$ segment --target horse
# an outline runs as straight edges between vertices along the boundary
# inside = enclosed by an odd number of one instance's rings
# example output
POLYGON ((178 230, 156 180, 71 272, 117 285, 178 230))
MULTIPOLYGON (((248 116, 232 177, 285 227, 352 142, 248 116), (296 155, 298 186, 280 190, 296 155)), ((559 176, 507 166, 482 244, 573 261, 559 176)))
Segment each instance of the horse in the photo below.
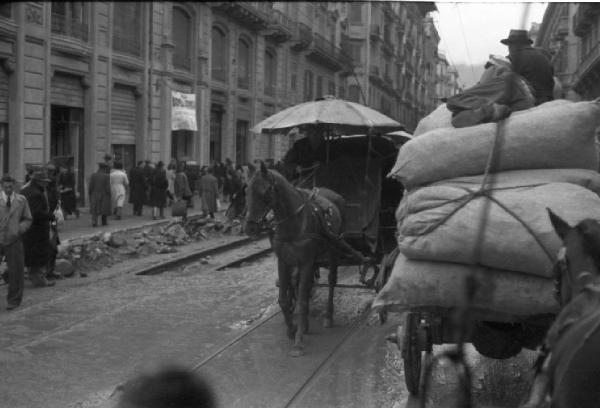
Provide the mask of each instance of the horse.
POLYGON ((600 222, 589 219, 583 220, 573 228, 565 221, 548 209, 551 223, 564 245, 559 252, 558 261, 554 268, 555 276, 555 293, 561 309, 547 334, 536 365, 536 373, 528 401, 521 408, 533 408, 543 406, 549 398, 552 408, 580 408, 597 407, 600 400, 600 222))
POLYGON ((246 191, 247 214, 245 232, 250 236, 256 236, 268 212, 272 209, 274 216, 275 231, 272 240, 272 246, 277 258, 279 287, 278 301, 287 327, 287 335, 294 343, 290 353, 294 358, 304 354, 303 336, 308 330, 309 302, 318 260, 323 259, 328 262, 329 269, 327 310, 324 319, 324 325, 327 329, 333 326, 333 306, 334 288, 337 283, 339 241, 344 228, 344 219, 342 211, 344 204, 343 198, 332 190, 320 187, 318 191, 296 188, 279 173, 269 169, 261 162, 260 167, 251 175, 246 191))

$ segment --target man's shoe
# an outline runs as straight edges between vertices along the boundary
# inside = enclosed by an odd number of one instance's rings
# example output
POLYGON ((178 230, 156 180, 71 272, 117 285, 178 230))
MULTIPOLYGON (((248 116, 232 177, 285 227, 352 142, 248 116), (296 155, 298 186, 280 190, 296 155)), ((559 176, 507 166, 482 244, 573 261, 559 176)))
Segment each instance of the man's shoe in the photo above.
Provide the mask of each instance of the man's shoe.
POLYGON ((19 304, 16 304, 10 303, 6 306, 6 310, 13 310, 17 308, 18 306, 19 308, 19 304))
POLYGON ((44 278, 45 279, 42 279, 33 283, 33 286, 36 287, 51 287, 55 285, 57 283, 54 281, 49 281, 44 278))

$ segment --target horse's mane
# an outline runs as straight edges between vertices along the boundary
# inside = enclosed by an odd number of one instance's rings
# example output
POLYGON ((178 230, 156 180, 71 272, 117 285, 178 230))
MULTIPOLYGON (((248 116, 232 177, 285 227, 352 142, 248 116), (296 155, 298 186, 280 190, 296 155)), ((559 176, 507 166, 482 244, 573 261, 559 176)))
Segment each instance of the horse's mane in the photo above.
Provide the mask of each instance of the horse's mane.
POLYGON ((598 221, 591 219, 585 219, 576 226, 577 231, 583 235, 583 247, 585 252, 593 259, 598 270, 600 271, 600 224, 598 221))

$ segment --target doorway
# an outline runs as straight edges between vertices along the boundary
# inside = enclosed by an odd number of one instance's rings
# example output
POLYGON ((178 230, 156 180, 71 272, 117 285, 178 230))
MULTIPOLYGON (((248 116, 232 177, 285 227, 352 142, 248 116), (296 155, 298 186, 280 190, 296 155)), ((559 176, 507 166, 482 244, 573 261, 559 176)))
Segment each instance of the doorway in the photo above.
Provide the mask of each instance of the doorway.
POLYGON ((182 160, 191 161, 196 160, 192 156, 193 138, 194 132, 189 130, 176 130, 171 132, 171 157, 176 159, 178 161, 182 160))
POLYGON ((76 180, 76 184, 80 199, 79 205, 84 205, 84 145, 83 122, 83 109, 73 107, 58 105, 51 105, 51 124, 50 147, 50 160, 65 161, 73 163, 76 180))
POLYGON ((111 147, 112 154, 115 162, 121 162, 124 170, 128 173, 132 168, 136 166, 135 149, 135 144, 112 144, 111 147))

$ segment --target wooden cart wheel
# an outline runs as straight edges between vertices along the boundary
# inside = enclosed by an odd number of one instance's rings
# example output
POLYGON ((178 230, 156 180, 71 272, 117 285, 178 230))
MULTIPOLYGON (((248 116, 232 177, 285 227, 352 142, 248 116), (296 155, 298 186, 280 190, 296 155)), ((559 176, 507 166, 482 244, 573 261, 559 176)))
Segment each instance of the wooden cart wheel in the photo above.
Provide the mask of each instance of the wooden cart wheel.
POLYGON ((402 355, 404 364, 405 380, 407 388, 411 395, 418 395, 422 368, 422 346, 419 339, 419 323, 420 317, 419 313, 408 312, 405 318, 404 327, 404 335, 402 339, 402 355))

